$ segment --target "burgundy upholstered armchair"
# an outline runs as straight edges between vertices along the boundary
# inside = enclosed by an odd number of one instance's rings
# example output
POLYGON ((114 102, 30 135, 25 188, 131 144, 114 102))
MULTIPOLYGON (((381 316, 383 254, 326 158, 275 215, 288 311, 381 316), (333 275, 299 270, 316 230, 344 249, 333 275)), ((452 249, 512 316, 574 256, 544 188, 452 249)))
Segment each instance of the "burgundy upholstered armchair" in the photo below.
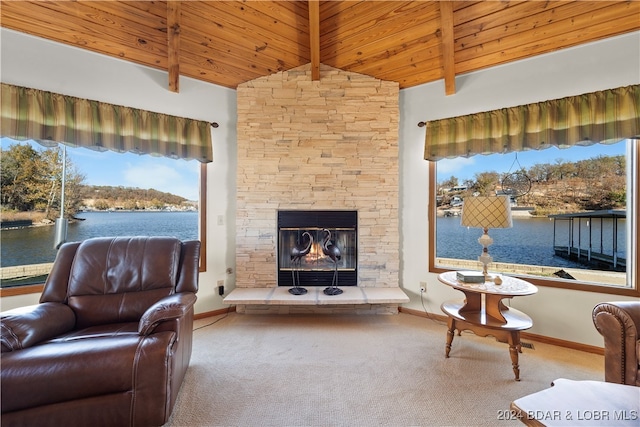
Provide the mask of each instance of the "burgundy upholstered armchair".
POLYGON ((636 386, 640 386, 640 301, 626 301, 624 302, 611 302, 601 303, 595 306, 592 316, 596 328, 604 338, 605 356, 605 381, 610 382, 636 386))
POLYGON ((1 423, 3 427, 23 425, 34 426, 155 426, 164 424, 170 416, 189 363, 192 348, 193 308, 196 299, 200 245, 198 241, 181 242, 177 239, 165 237, 116 237, 89 239, 82 242, 65 244, 60 248, 52 270, 47 279, 39 304, 1 313, 1 423))

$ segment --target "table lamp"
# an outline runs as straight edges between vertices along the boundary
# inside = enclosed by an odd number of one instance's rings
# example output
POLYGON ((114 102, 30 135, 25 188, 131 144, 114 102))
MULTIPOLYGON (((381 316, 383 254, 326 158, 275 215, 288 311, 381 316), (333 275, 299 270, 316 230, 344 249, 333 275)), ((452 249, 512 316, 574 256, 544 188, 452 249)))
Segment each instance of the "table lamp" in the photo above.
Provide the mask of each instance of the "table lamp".
POLYGON ((492 257, 488 255, 488 246, 492 244, 493 240, 488 234, 488 228, 508 228, 512 227, 512 222, 510 204, 510 199, 506 196, 496 196, 490 197, 477 196, 464 198, 461 220, 461 225, 469 227, 479 228, 483 228, 483 235, 478 239, 478 243, 483 246, 482 254, 477 258, 483 265, 483 273, 485 280, 489 279, 487 270, 487 266, 493 261, 492 257))

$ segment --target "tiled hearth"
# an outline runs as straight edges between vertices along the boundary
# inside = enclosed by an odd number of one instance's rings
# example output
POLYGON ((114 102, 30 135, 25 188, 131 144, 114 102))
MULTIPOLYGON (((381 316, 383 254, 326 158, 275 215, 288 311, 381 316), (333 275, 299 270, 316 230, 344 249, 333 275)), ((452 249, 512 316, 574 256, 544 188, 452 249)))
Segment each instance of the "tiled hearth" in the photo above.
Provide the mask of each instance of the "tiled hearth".
MULTIPOLYGON (((238 296, 249 296, 248 288, 255 289, 261 296, 246 300, 248 304, 259 300, 262 306, 287 305, 289 294, 272 299, 288 290, 277 289, 277 212, 283 210, 357 210, 358 219, 357 246, 357 282, 344 295, 327 297, 335 305, 343 307, 354 304, 382 307, 387 305, 386 298, 376 299, 364 294, 371 288, 390 288, 397 296, 389 306, 397 310, 398 301, 405 302, 406 295, 399 289, 399 179, 398 158, 399 84, 340 70, 321 64, 320 80, 313 81, 308 63, 303 66, 241 84, 237 90, 238 123, 237 127, 238 141, 236 245, 236 289, 225 299, 226 303, 243 305, 238 296)), ((317 295, 324 287, 310 290, 309 294, 293 301, 297 306, 324 305, 324 296, 317 295)))
POLYGON ((343 293, 339 295, 325 295, 322 287, 307 287, 308 292, 303 295, 293 295, 288 292, 289 287, 279 287, 266 288, 237 288, 223 300, 227 304, 236 305, 236 311, 242 313, 274 313, 287 314, 313 312, 329 312, 333 313, 348 312, 383 314, 396 314, 398 304, 407 303, 409 299, 400 288, 380 288, 342 287, 343 293))

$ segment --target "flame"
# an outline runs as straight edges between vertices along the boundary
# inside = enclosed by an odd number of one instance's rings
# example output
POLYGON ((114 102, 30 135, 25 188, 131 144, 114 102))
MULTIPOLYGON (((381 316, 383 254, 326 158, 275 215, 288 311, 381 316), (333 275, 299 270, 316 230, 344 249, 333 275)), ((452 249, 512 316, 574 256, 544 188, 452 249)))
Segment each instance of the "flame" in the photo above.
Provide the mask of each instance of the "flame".
POLYGON ((322 251, 320 242, 314 241, 309 253, 303 258, 302 263, 306 265, 312 265, 318 262, 324 261, 327 257, 322 251))

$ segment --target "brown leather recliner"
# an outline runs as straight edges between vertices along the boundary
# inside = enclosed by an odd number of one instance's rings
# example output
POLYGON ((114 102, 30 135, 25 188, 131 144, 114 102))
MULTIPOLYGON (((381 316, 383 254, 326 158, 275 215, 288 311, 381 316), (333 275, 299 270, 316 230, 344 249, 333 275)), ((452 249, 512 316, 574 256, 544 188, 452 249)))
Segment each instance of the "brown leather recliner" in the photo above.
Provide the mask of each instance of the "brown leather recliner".
POLYGON ((177 239, 165 237, 115 237, 90 239, 61 246, 51 272, 47 278, 39 304, 1 313, 1 426, 155 426, 164 424, 170 416, 189 363, 192 348, 193 306, 196 300, 200 246, 198 241, 181 242, 177 239))
POLYGON ((636 386, 640 386, 640 301, 625 301, 623 302, 607 302, 596 305, 592 314, 593 320, 596 328, 604 338, 605 360, 605 381, 610 382, 636 386))

